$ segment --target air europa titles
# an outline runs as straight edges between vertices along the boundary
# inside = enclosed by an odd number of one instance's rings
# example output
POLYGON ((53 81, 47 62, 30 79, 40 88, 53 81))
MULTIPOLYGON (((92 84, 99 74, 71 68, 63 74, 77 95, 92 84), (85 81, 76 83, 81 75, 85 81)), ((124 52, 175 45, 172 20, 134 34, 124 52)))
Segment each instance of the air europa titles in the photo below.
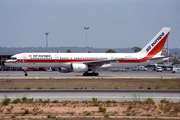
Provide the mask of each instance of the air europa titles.
POLYGON ((157 39, 152 42, 150 46, 148 46, 148 48, 146 50, 147 52, 151 50, 151 48, 155 46, 159 40, 162 40, 160 39, 164 36, 164 32, 162 32, 160 36, 159 34, 159 38, 158 36, 157 39))
POLYGON ((51 55, 29 55, 30 59, 52 59, 51 55))
POLYGON ((51 55, 33 55, 33 57, 51 57, 51 55))

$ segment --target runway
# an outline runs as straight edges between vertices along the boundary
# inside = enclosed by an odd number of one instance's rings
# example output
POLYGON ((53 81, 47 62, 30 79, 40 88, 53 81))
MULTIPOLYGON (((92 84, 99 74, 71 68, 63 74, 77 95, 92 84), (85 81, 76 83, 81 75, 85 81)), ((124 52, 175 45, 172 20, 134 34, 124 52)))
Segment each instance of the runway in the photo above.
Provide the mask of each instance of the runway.
POLYGON ((19 98, 27 97, 28 98, 32 98, 35 100, 41 99, 45 100, 50 99, 52 102, 52 100, 65 101, 83 101, 85 100, 90 101, 93 99, 91 98, 96 98, 100 101, 114 100, 117 101, 143 101, 147 99, 147 98, 151 98, 155 101, 159 101, 163 99, 165 99, 169 101, 178 102, 180 102, 180 90, 0 90, 0 101, 1 101, 6 97, 10 98, 12 100, 19 98))
POLYGON ((175 73, 175 74, 170 71, 157 72, 155 71, 135 71, 119 72, 101 71, 98 73, 101 74, 97 77, 93 76, 87 76, 89 77, 82 76, 82 73, 61 73, 57 71, 48 72, 44 71, 28 71, 28 76, 24 76, 24 72, 22 71, 0 71, 0 79, 8 78, 9 79, 42 79, 57 79, 66 78, 70 79, 77 78, 84 78, 82 79, 89 78, 97 79, 102 78, 102 79, 111 78, 168 78, 166 79, 175 78, 180 78, 180 74, 179 73, 175 73))

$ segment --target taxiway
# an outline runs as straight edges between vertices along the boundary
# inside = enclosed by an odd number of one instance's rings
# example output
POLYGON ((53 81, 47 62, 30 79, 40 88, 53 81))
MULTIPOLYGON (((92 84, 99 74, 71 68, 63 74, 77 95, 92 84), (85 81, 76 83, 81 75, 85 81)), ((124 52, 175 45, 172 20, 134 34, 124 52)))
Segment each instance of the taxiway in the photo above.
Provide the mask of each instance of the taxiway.
POLYGON ((91 98, 96 98, 100 101, 114 100, 117 101, 143 101, 147 99, 147 98, 151 98, 155 101, 159 101, 165 99, 169 101, 178 102, 180 102, 180 91, 178 90, 0 90, 0 101, 4 101, 3 100, 6 96, 12 100, 19 98, 21 98, 20 99, 24 97, 28 98, 32 98, 35 100, 43 99, 44 100, 50 99, 52 102, 52 100, 65 101, 83 101, 85 100, 90 101, 93 99, 91 98))
POLYGON ((63 78, 71 78, 71 79, 79 77, 79 78, 83 78, 83 79, 87 77, 88 78, 104 78, 102 79, 109 78, 180 78, 180 74, 179 73, 175 73, 175 74, 170 71, 157 72, 155 71, 135 71, 119 72, 101 71, 99 72, 100 76, 96 77, 94 76, 90 76, 86 77, 82 76, 82 73, 61 73, 57 71, 48 72, 44 71, 28 71, 28 76, 24 76, 24 75, 23 71, 0 71, 0 77, 1 79, 5 78, 16 79, 30 79, 45 78, 47 79, 52 78, 56 79, 63 78))

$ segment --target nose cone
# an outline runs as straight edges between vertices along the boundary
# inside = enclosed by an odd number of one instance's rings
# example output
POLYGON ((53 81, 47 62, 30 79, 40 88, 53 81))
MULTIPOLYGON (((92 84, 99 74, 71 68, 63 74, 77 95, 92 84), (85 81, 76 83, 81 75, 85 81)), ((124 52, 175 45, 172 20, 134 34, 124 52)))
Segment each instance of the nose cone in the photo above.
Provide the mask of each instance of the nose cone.
POLYGON ((8 66, 9 64, 8 60, 6 60, 4 64, 6 65, 4 66, 8 66))
POLYGON ((14 65, 15 61, 10 60, 6 60, 4 64, 6 65, 4 66, 14 67, 14 65))

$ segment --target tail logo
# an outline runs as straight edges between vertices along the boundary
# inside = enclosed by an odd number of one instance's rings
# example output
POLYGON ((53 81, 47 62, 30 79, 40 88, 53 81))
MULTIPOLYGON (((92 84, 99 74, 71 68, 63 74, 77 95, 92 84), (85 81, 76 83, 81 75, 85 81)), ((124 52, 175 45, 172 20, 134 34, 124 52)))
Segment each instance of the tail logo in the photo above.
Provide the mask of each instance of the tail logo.
POLYGON ((151 43, 151 46, 148 46, 148 48, 146 49, 147 52, 149 52, 153 46, 157 44, 158 41, 161 40, 162 37, 165 35, 164 32, 161 33, 161 35, 159 35, 159 37, 157 37, 157 39, 151 43), (152 47, 151 47, 152 46, 152 47))

